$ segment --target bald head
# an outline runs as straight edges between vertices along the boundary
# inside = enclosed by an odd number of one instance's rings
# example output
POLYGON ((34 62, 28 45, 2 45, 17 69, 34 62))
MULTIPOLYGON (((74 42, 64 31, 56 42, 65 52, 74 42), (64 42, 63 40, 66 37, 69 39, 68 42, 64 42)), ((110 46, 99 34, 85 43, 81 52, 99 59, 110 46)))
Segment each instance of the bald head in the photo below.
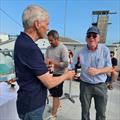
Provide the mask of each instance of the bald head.
POLYGON ((43 21, 47 18, 48 18, 48 14, 46 10, 45 11, 42 7, 35 5, 31 5, 27 7, 23 12, 22 16, 22 20, 23 26, 25 29, 31 27, 34 21, 36 20, 43 21))

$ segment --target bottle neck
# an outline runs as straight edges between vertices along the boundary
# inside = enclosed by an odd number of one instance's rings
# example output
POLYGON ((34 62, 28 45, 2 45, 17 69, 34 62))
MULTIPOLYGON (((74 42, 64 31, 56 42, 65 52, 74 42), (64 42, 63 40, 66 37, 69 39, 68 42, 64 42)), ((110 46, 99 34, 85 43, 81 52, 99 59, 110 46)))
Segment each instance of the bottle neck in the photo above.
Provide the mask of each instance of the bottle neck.
POLYGON ((77 59, 77 63, 80 63, 80 56, 78 56, 77 59))
POLYGON ((80 63, 79 59, 77 62, 78 63, 80 63))

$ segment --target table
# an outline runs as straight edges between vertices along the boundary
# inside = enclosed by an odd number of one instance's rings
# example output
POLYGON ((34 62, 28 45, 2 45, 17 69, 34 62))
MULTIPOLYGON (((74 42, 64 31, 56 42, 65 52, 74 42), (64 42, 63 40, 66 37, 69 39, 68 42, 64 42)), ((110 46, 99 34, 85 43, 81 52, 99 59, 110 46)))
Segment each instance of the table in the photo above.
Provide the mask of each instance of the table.
POLYGON ((0 82, 8 81, 9 80, 15 78, 15 74, 13 73, 9 73, 11 74, 7 74, 1 75, 0 73, 0 82))
POLYGON ((11 86, 4 82, 0 82, 0 120, 19 120, 17 113, 16 107, 16 103, 17 91, 18 87, 17 83, 14 84, 16 84, 15 88, 11 88, 11 86))

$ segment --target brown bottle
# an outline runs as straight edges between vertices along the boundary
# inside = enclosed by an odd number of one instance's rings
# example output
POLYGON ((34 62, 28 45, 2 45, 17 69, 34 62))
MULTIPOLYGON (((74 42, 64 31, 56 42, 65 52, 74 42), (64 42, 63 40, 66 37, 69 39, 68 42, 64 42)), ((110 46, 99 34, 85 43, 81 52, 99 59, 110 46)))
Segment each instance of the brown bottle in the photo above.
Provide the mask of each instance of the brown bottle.
POLYGON ((50 60, 49 63, 49 72, 52 76, 53 75, 54 67, 54 66, 50 60))
POLYGON ((77 63, 75 65, 75 69, 76 77, 79 78, 80 78, 81 67, 80 62, 80 56, 78 56, 77 59, 77 63))

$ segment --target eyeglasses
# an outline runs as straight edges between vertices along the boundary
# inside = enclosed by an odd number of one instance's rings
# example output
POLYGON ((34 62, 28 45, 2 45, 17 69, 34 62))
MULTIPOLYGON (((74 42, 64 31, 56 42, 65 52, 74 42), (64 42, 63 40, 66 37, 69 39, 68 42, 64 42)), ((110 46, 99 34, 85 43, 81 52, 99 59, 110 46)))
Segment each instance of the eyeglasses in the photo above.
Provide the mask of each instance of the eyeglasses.
POLYGON ((89 38, 93 37, 95 39, 97 36, 97 34, 87 34, 87 38, 89 38))

